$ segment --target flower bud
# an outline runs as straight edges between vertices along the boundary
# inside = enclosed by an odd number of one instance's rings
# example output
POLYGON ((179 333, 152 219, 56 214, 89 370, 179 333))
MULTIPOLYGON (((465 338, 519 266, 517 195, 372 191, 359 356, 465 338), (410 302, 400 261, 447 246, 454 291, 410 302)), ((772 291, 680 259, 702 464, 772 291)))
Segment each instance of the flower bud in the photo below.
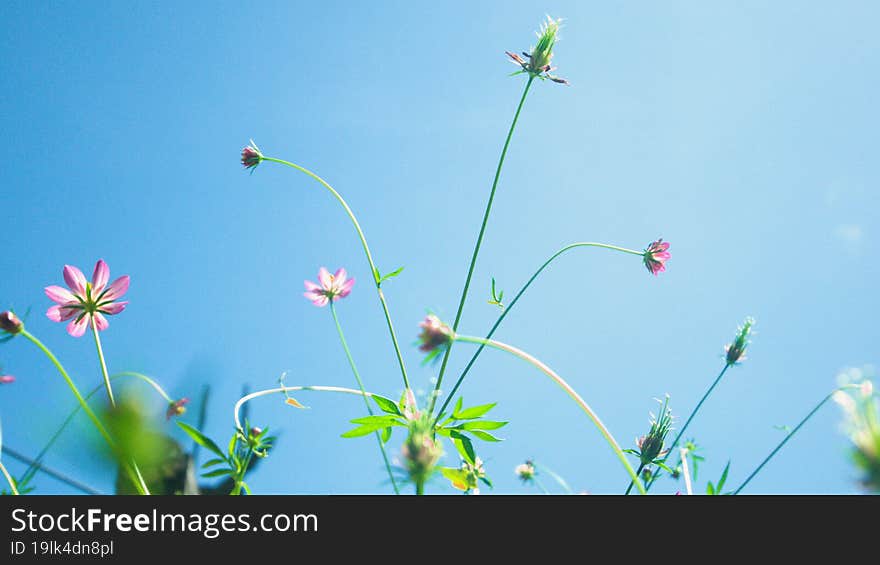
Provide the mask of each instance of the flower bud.
POLYGON ((19 334, 23 329, 24 325, 14 312, 10 311, 5 311, 0 314, 0 329, 9 334, 19 334))
POLYGON ((14 382, 15 381, 15 377, 11 375, 0 375, 0 384, 10 384, 14 382))
POLYGON ((244 167, 251 170, 255 169, 257 165, 259 165, 263 159, 263 156, 261 152, 252 140, 251 140, 250 144, 242 149, 241 158, 241 162, 244 167))
POLYGON ((431 353, 449 345, 454 337, 454 333, 450 327, 444 323, 435 314, 429 314, 419 325, 422 330, 418 337, 421 344, 419 349, 424 352, 431 353))
POLYGON ((535 477, 537 473, 535 466, 531 460, 526 460, 525 463, 521 464, 516 467, 514 471, 518 478, 525 483, 531 482, 535 477))
POLYGON ((184 415, 186 411, 186 405, 191 401, 185 397, 178 400, 169 403, 168 408, 166 412, 166 420, 170 420, 172 417, 184 415))
POLYGON ((725 347, 726 355, 726 364, 733 365, 746 359, 745 354, 746 349, 750 343, 749 338, 753 326, 755 322, 753 318, 747 317, 742 326, 739 327, 737 334, 733 343, 729 344, 725 347))

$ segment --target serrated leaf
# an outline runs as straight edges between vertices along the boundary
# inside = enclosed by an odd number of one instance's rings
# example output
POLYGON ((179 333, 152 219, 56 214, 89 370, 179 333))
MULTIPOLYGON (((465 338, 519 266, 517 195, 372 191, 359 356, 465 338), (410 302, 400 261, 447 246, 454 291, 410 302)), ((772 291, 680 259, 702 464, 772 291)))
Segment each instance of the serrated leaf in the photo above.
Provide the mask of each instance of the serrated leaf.
POLYGON ((484 415, 497 405, 497 403, 492 403, 490 404, 480 405, 461 410, 457 408, 453 413, 453 417, 460 420, 475 419, 484 415))
POLYGON ((499 442, 504 440, 495 436, 487 432, 479 430, 471 430, 470 433, 475 437, 484 441, 493 442, 499 442))
POLYGON ((227 475, 231 476, 235 474, 233 470, 229 469, 218 469, 213 471, 208 472, 201 475, 204 478, 212 478, 220 476, 227 475))
POLYGON ((212 440, 191 426, 183 422, 178 421, 177 424, 199 445, 211 451, 220 457, 224 457, 224 453, 220 449, 212 440))
POLYGON ((465 436, 459 434, 459 437, 455 437, 453 440, 456 448, 461 456, 468 462, 473 465, 475 462, 476 455, 471 440, 465 436))
POLYGON ((466 422, 453 427, 456 428, 470 431, 473 430, 492 430, 502 428, 510 422, 502 421, 478 420, 466 422))
POLYGON ((402 413, 396 403, 389 399, 375 394, 371 396, 382 411, 388 414, 392 414, 398 416, 402 416, 402 413))

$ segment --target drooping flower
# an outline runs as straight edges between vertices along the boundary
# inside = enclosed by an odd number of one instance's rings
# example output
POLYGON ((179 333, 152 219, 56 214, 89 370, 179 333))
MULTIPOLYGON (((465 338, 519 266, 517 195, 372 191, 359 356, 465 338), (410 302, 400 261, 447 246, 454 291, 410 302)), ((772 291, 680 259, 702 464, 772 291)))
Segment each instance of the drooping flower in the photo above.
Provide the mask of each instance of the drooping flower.
POLYGON ((14 382, 15 381, 15 377, 11 375, 0 375, 0 384, 10 384, 14 382))
POLYGON ((171 418, 185 414, 186 410, 186 406, 190 401, 188 398, 184 397, 180 399, 169 403, 168 408, 166 412, 166 420, 170 420, 171 418))
POLYGON ((747 317, 742 326, 739 327, 734 342, 725 346, 725 356, 727 365, 733 365, 741 362, 746 359, 745 353, 746 349, 750 343, 749 337, 751 333, 755 321, 752 317, 747 317))
POLYGON ((519 479, 525 483, 531 482, 535 477, 537 473, 534 463, 530 460, 526 460, 523 464, 518 465, 514 470, 515 473, 519 479))
POLYGON ((318 284, 308 280, 304 281, 306 291, 303 295, 307 298, 317 307, 324 307, 332 301, 334 302, 349 295, 355 282, 354 278, 348 279, 346 270, 343 268, 338 269, 334 274, 330 274, 326 268, 320 267, 318 274, 318 284))
POLYGON ((549 15, 537 33, 539 43, 528 52, 522 52, 522 56, 511 52, 505 52, 513 62, 521 67, 523 73, 527 73, 531 76, 542 80, 549 79, 557 83, 568 84, 568 81, 550 74, 556 69, 551 64, 554 47, 558 37, 561 20, 554 20, 549 15))
POLYGON ((20 333, 23 328, 23 322, 17 317, 15 313, 11 311, 5 311, 0 314, 0 329, 6 333, 14 335, 20 333))
POLYGON ((670 244, 661 239, 653 242, 645 249, 643 257, 644 263, 649 272, 656 275, 666 270, 665 262, 670 259, 671 255, 668 251, 670 244))
POLYGON ((128 290, 131 278, 126 274, 108 285, 110 270, 104 260, 99 260, 96 264, 91 281, 87 281, 83 273, 77 267, 66 265, 63 270, 63 277, 70 290, 57 286, 50 286, 45 288, 46 295, 57 304, 47 309, 46 316, 57 323, 73 319, 67 326, 68 333, 74 337, 82 336, 92 321, 97 329, 103 331, 110 325, 104 315, 114 315, 123 311, 129 302, 119 300, 128 290))
POLYGON ((444 323, 435 314, 429 314, 425 318, 419 325, 422 330, 418 337, 420 344, 419 349, 424 352, 431 353, 436 353, 447 346, 453 339, 454 333, 450 327, 444 323))
POLYGON ((263 161, 263 155, 252 139, 249 145, 243 148, 241 154, 241 162, 244 167, 252 171, 263 161))

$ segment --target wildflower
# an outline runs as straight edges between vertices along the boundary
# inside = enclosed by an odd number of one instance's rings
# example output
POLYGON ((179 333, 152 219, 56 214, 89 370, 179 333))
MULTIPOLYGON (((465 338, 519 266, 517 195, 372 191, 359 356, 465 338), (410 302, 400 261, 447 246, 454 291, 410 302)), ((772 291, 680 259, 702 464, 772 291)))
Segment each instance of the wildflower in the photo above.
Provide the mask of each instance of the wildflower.
POLYGON ((554 46, 556 42, 561 20, 554 20, 549 15, 536 34, 539 42, 529 53, 522 51, 522 56, 511 52, 505 52, 514 64, 519 65, 523 69, 519 72, 527 73, 533 78, 549 79, 557 83, 568 84, 568 81, 550 74, 556 69, 551 66, 554 46))
POLYGON ((15 381, 15 377, 11 375, 0 375, 0 384, 10 384, 14 382, 15 381))
POLYGON ((453 339, 455 334, 449 326, 444 323, 434 314, 429 314, 419 325, 422 330, 418 337, 420 344, 420 350, 434 355, 442 349, 449 345, 453 339))
POLYGON ((263 155, 254 142, 251 140, 249 145, 243 148, 241 154, 241 162, 244 167, 252 171, 263 161, 263 155))
POLYGON ((645 466, 652 464, 657 458, 665 456, 668 450, 664 450, 664 443, 667 435, 671 428, 673 418, 671 412, 668 406, 668 394, 662 402, 662 406, 659 418, 651 414, 651 426, 648 434, 636 439, 636 443, 638 450, 637 454, 642 465, 645 466))
POLYGON ((526 460, 525 463, 519 465, 513 470, 519 479, 525 483, 531 482, 535 477, 537 473, 534 463, 530 460, 526 460))
POLYGON ((655 276, 666 270, 665 263, 672 256, 668 251, 670 244, 661 239, 653 242, 645 249, 643 257, 644 263, 647 269, 655 276))
POLYGON ((335 274, 330 274, 325 267, 321 267, 318 274, 318 278, 319 284, 306 280, 304 282, 306 290, 304 296, 310 300, 315 306, 320 307, 325 306, 332 301, 336 301, 349 295, 356 279, 347 279, 347 274, 344 268, 338 269, 335 274))
POLYGON ((834 395, 834 399, 844 410, 847 419, 846 430, 853 445, 852 457, 856 465, 862 473, 861 483, 868 490, 880 494, 880 411, 874 395, 872 382, 866 379, 855 391, 848 394, 839 389, 834 395))
POLYGON ((441 443, 434 438, 432 431, 432 420, 430 414, 424 413, 417 419, 410 422, 408 436, 401 449, 402 456, 405 462, 406 469, 412 481, 418 485, 422 485, 431 475, 443 452, 441 443))
POLYGON ((49 319, 58 322, 74 319, 66 326, 70 336, 79 337, 84 334, 91 321, 98 330, 104 330, 110 325, 104 315, 114 315, 123 311, 129 302, 119 300, 128 290, 131 278, 127 275, 120 277, 108 285, 110 271, 104 260, 99 260, 96 264, 91 282, 87 281, 82 272, 77 267, 66 265, 63 270, 63 277, 70 290, 57 286, 45 287, 45 294, 57 304, 48 309, 46 314, 49 319))
POLYGON ((166 412, 166 420, 170 420, 171 418, 185 414, 186 410, 186 406, 190 401, 188 398, 184 397, 180 399, 169 403, 168 408, 166 412))
POLYGON ((5 332, 14 335, 19 333, 23 328, 23 324, 13 311, 5 311, 0 314, 0 329, 5 332))
POLYGON ((746 349, 750 343, 749 338, 753 326, 755 322, 753 318, 747 317, 742 326, 739 327, 734 342, 725 346, 726 362, 729 365, 733 365, 746 360, 745 353, 746 349))

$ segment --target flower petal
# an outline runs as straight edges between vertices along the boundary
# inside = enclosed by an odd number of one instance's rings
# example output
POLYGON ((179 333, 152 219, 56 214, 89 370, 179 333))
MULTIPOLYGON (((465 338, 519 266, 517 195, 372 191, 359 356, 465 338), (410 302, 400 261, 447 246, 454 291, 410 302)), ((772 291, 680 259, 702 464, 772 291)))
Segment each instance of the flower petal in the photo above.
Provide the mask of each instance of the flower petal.
POLYGON ((65 304, 73 302, 78 302, 76 298, 69 290, 59 286, 53 285, 45 288, 44 290, 47 297, 51 300, 59 304, 65 304))
POLYGON ((67 327, 67 331, 71 336, 76 337, 81 337, 85 332, 88 325, 88 315, 83 315, 75 320, 70 322, 67 327))
POLYGON ((130 276, 125 275, 120 277, 108 286, 100 300, 102 302, 115 300, 123 296, 128 290, 130 283, 130 276))
POLYGON ((63 278, 70 289, 76 294, 84 298, 86 294, 86 279, 81 270, 74 266, 69 265, 65 265, 63 271, 63 278))
POLYGON ((331 290, 332 281, 332 277, 329 272, 325 267, 320 267, 318 274, 318 279, 324 290, 331 290))
POLYGON ((343 268, 339 268, 334 275, 334 284, 339 288, 345 281, 347 277, 347 271, 343 268))
POLYGON ((338 296, 343 298, 349 295, 355 283, 355 279, 351 278, 341 285, 341 287, 339 291, 338 296))
POLYGON ((119 313, 123 311, 129 302, 127 301, 123 301, 121 302, 114 302, 104 305, 99 308, 99 312, 109 315, 114 315, 119 313))
POLYGON ((109 327, 109 323, 105 317, 100 313, 96 313, 92 316, 94 316, 95 324, 98 330, 101 331, 105 330, 109 327))
POLYGON ((322 307, 326 306, 329 302, 329 301, 328 297, 324 295, 320 295, 312 299, 313 304, 317 307, 322 307))
POLYGON ((304 284, 305 288, 309 291, 322 290, 322 288, 317 284, 311 281, 305 279, 304 284))
POLYGON ((109 279, 110 271, 108 265, 101 259, 99 259, 95 267, 92 279, 93 294, 96 296, 100 294, 104 289, 109 279))

